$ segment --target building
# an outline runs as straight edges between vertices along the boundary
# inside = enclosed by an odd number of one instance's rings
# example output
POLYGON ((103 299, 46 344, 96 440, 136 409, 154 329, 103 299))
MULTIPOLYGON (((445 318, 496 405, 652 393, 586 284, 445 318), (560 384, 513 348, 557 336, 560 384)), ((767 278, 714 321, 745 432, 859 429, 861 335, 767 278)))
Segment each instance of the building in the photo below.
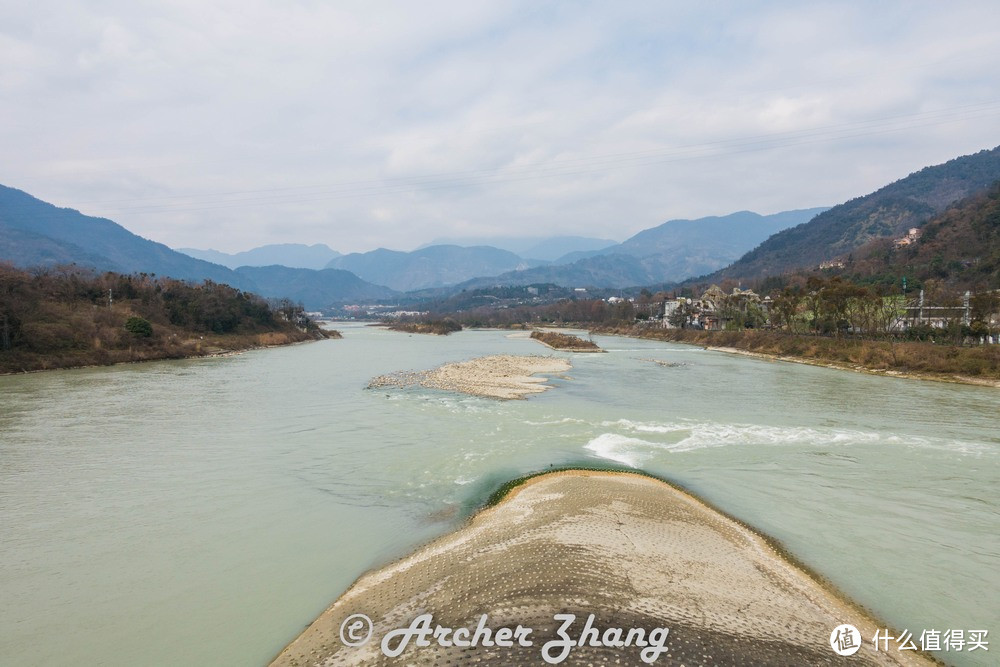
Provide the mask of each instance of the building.
POLYGON ((910 228, 905 236, 902 237, 893 241, 894 248, 898 249, 915 243, 921 237, 921 232, 919 228, 910 228))

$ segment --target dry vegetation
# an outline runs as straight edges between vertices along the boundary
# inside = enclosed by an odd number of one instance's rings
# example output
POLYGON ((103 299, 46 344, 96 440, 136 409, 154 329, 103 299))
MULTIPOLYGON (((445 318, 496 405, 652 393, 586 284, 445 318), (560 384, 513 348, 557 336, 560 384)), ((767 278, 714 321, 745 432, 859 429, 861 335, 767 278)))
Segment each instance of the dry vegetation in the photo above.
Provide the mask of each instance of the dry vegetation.
POLYGON ((424 322, 406 321, 395 322, 387 325, 390 330, 411 333, 442 335, 447 335, 454 332, 462 330, 462 326, 451 318, 446 318, 441 320, 433 320, 424 322))
POLYGON ((531 338, 537 340, 554 349, 582 352, 599 352, 603 351, 596 344, 591 341, 582 339, 575 336, 554 332, 532 331, 531 338))
POLYGON ((145 275, 96 274, 76 267, 28 272, 0 264, 0 373, 5 373, 137 361, 210 355, 326 337, 325 333, 302 315, 301 308, 286 301, 272 305, 258 296, 210 282, 197 285, 145 275))
POLYGON ((960 346, 908 341, 845 339, 754 330, 734 331, 712 331, 634 327, 601 328, 600 332, 719 347, 727 347, 768 356, 787 357, 859 370, 919 375, 941 378, 951 378, 958 376, 989 381, 1000 381, 1000 345, 960 346))

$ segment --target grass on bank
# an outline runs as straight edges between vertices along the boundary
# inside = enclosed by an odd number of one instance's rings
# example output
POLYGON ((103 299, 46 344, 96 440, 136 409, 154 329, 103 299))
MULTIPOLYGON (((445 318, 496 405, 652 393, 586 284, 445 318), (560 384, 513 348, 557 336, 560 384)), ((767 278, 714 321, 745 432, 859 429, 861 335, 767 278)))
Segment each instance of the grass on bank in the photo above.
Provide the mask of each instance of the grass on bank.
POLYGON ((598 328, 593 332, 719 347, 726 347, 770 356, 787 357, 851 368, 882 372, 946 377, 957 376, 983 380, 1000 380, 1000 345, 957 346, 914 341, 874 340, 846 337, 838 338, 792 334, 761 330, 715 331, 619 326, 598 328))
POLYGON ((637 475, 651 478, 673 486, 677 485, 667 479, 642 470, 623 465, 611 464, 586 463, 574 465, 566 465, 533 472, 505 481, 494 489, 483 502, 477 504, 477 510, 490 508, 499 504, 515 489, 535 478, 554 473, 577 471, 612 473, 623 473, 637 475))

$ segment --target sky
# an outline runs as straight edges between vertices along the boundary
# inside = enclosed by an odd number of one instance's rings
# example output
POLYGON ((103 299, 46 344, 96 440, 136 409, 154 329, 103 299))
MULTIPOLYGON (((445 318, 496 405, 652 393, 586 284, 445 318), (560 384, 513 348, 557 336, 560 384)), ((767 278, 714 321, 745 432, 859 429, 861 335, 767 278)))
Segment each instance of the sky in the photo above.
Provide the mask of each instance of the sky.
POLYGON ((0 0, 0 182, 64 207, 112 219, 141 236, 170 245, 236 252, 269 243, 324 243, 343 253, 385 247, 407 251, 436 238, 580 235, 621 240, 664 221, 751 210, 762 214, 841 203, 933 164, 1000 145, 1000 2, 972 2, 568 2, 520 1, 326 2, 319 0, 95 0, 84 2, 0 0))

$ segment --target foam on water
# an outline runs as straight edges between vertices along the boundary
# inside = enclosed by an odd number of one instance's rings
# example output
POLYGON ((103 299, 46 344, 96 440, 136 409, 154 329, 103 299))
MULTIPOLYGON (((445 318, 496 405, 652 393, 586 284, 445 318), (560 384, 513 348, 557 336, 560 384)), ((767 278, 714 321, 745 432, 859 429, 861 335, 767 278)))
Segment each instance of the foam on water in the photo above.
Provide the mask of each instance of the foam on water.
MULTIPOLYGON (((977 456, 990 449, 987 444, 909 435, 905 436, 850 429, 819 429, 807 427, 751 424, 734 424, 680 420, 673 422, 641 422, 622 419, 600 422, 601 427, 619 429, 625 439, 631 441, 633 449, 640 444, 657 449, 682 452, 714 447, 749 445, 849 446, 865 444, 917 448, 930 448, 977 456), (656 434, 664 437, 655 441, 632 438, 628 434, 656 434)), ((608 441, 601 441, 600 449, 589 446, 604 437, 619 435, 614 433, 605 433, 589 443, 586 447, 596 452, 602 451, 608 441)), ((621 460, 608 456, 613 460, 621 460)))
POLYGON ((532 426, 550 426, 574 423, 574 424, 587 423, 583 420, 569 417, 545 421, 538 421, 524 420, 523 423, 532 426))
POLYGON ((650 449, 659 446, 655 443, 612 433, 604 433, 593 439, 584 447, 602 458, 615 461, 636 468, 653 455, 650 449))

